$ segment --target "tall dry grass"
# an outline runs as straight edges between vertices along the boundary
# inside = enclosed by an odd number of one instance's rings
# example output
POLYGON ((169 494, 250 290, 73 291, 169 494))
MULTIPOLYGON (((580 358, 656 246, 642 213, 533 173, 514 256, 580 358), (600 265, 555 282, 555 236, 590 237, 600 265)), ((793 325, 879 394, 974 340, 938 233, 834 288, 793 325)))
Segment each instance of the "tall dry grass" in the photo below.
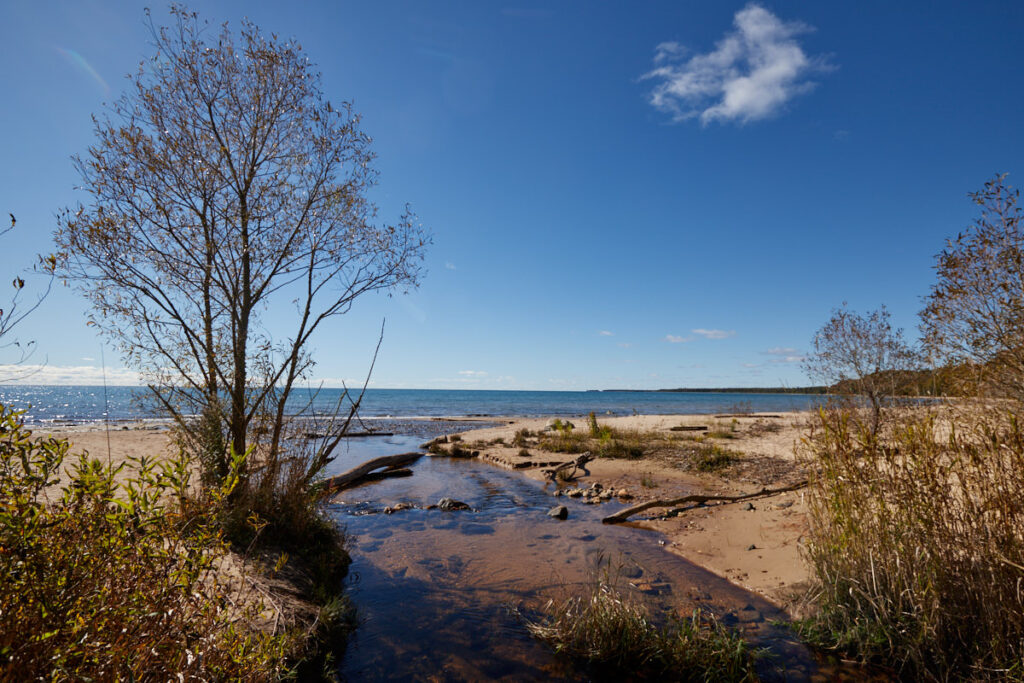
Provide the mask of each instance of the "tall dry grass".
POLYGON ((818 643, 892 666, 904 676, 919 679, 1020 679, 1024 674, 1024 431, 1014 415, 987 413, 939 417, 935 411, 905 411, 878 435, 851 410, 821 410, 806 441, 816 469, 809 495, 811 525, 805 552, 818 582, 812 597, 819 612, 802 624, 803 633, 818 643))

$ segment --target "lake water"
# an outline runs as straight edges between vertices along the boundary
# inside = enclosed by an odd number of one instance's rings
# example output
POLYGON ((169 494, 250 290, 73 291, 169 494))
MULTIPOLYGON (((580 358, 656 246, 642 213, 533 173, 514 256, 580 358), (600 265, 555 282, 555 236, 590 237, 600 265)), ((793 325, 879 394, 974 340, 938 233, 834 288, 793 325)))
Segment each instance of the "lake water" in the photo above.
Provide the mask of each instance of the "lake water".
MULTIPOLYGON (((823 399, 821 395, 683 392, 549 391, 414 390, 404 389, 369 389, 363 400, 361 413, 363 417, 476 416, 581 416, 593 411, 599 415, 658 414, 705 414, 751 410, 759 412, 776 412, 807 409, 823 399)), ((102 421, 105 416, 114 421, 149 419, 159 416, 145 404, 149 391, 142 387, 64 386, 27 385, 0 386, 0 403, 26 411, 26 419, 29 423, 102 421)), ((296 410, 311 400, 313 411, 318 414, 329 414, 342 398, 342 389, 323 389, 319 392, 299 390, 294 397, 296 410)))

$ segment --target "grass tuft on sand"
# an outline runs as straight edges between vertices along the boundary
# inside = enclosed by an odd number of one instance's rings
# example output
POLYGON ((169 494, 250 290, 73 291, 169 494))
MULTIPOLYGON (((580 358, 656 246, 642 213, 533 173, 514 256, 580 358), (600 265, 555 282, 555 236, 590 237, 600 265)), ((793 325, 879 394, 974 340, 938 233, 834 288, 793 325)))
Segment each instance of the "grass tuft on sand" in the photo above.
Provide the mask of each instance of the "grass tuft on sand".
POLYGON ((655 625, 644 608, 621 593, 612 581, 596 578, 584 594, 547 602, 541 621, 527 621, 527 628, 533 636, 544 642, 556 652, 587 668, 589 673, 602 680, 641 679, 685 681, 753 681, 755 656, 740 636, 717 622, 713 617, 696 612, 689 618, 676 618, 663 627, 655 625))

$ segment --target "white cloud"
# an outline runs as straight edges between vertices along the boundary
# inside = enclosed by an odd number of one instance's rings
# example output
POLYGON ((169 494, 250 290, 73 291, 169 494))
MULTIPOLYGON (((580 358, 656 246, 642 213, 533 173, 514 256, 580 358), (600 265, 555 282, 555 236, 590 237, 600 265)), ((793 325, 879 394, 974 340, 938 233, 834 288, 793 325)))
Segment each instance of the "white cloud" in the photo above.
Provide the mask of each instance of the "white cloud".
POLYGON ((104 373, 103 368, 94 366, 63 366, 12 364, 0 364, 0 376, 5 383, 20 384, 69 385, 102 385, 105 380, 108 385, 141 385, 142 382, 137 372, 123 368, 107 368, 104 373))
POLYGON ((621 348, 629 348, 633 345, 631 343, 621 342, 623 343, 618 343, 617 346, 621 348))
POLYGON ((787 356, 795 355, 799 353, 796 348, 788 347, 775 347, 762 352, 764 355, 787 356))
POLYGON ((598 332, 599 337, 600 336, 604 336, 609 337, 614 335, 611 331, 603 330, 598 332))
POLYGON ((807 78, 812 72, 825 70, 828 66, 823 58, 807 56, 794 37, 814 29, 800 22, 785 22, 759 5, 751 3, 734 15, 734 28, 717 43, 713 51, 684 59, 685 49, 676 42, 661 43, 656 47, 654 60, 655 68, 641 78, 657 81, 648 101, 655 107, 672 115, 674 122, 697 118, 705 125, 713 121, 744 123, 769 117, 777 113, 795 96, 810 91, 816 84, 807 78))
POLYGON ((708 339, 723 339, 735 336, 735 330, 731 330, 707 329, 699 328, 691 330, 693 334, 701 336, 708 339))
POLYGON ((797 363, 803 361, 805 357, 801 352, 794 348, 790 347, 775 347, 762 352, 765 355, 776 356, 769 361, 774 364, 789 363, 797 363))
POLYGON ((760 364, 750 363, 742 363, 741 366, 745 368, 751 369, 752 368, 758 368, 760 364))
POLYGON ((463 370, 458 372, 459 375, 470 377, 482 377, 487 376, 488 373, 485 371, 463 370))
POLYGON ((685 337, 669 334, 663 339, 670 343, 685 343, 691 341, 693 337, 685 337))
POLYGON ((445 262, 444 266, 446 269, 454 271, 457 270, 456 266, 451 262, 445 262))

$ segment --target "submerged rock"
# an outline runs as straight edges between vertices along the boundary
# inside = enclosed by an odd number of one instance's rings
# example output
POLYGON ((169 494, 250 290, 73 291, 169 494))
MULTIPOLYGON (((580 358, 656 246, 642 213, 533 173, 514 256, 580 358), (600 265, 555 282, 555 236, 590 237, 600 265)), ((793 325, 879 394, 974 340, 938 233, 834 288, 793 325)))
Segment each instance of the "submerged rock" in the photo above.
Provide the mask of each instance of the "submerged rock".
POLYGON ((464 502, 458 501, 448 497, 446 497, 439 500, 437 507, 438 508, 445 511, 450 511, 471 510, 470 506, 464 502))
POLYGON ((568 516, 568 509, 564 506, 556 506, 548 511, 547 515, 550 517, 562 520, 566 519, 568 516))

